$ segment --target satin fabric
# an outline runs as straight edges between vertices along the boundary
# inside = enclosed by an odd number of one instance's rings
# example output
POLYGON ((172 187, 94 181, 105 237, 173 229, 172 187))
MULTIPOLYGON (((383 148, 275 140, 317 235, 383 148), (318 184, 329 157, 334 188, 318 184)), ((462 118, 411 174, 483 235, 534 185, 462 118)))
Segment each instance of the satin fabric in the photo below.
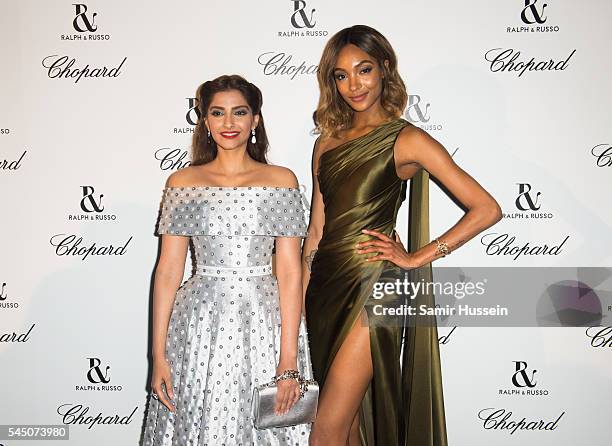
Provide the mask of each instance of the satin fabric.
MULTIPOLYGON (((373 376, 360 408, 360 428, 362 443, 366 446, 447 446, 440 362, 435 320, 423 320, 415 327, 408 327, 404 320, 379 319, 371 312, 374 304, 384 304, 398 296, 388 296, 381 300, 372 299, 373 284, 387 275, 397 277, 399 269, 389 261, 364 262, 365 256, 354 252, 354 244, 371 239, 361 229, 374 229, 392 237, 398 211, 406 196, 406 182, 396 175, 393 148, 399 132, 410 123, 401 117, 382 124, 363 136, 348 141, 320 156, 318 179, 325 209, 325 222, 322 236, 312 262, 310 279, 306 292, 306 314, 314 375, 323 391, 327 374, 335 356, 354 323, 360 323, 360 312, 365 308, 369 328, 373 370, 373 376)), ((410 193, 408 250, 413 251, 429 242, 428 189, 428 174, 422 170, 411 179, 410 193)), ((409 272, 410 280, 431 280, 431 264, 409 272)), ((415 303, 433 305, 434 295, 419 295, 415 303)))

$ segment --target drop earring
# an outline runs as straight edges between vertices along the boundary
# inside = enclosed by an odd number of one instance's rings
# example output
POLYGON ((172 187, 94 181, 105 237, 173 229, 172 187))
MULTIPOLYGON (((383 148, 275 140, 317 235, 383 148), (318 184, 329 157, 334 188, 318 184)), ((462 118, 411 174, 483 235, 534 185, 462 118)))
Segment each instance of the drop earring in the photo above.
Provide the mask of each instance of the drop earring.
POLYGON ((207 132, 207 136, 209 143, 211 140, 211 133, 209 129, 207 132))
POLYGON ((251 141, 254 145, 256 142, 255 129, 252 129, 251 134, 252 134, 251 141))

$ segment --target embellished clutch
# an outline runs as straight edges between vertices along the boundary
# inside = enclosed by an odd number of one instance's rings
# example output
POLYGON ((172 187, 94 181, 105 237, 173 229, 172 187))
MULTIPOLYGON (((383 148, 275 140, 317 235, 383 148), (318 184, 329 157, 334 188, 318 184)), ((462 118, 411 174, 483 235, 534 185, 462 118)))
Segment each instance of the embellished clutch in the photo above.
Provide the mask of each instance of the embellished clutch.
POLYGON ((300 387, 301 395, 300 399, 296 402, 286 414, 277 415, 274 410, 276 401, 277 389, 276 384, 280 377, 275 377, 271 382, 254 387, 252 398, 252 412, 254 427, 257 429, 265 429, 269 428, 291 426, 313 422, 316 416, 318 403, 319 387, 318 383, 314 379, 307 380, 297 377, 300 387))

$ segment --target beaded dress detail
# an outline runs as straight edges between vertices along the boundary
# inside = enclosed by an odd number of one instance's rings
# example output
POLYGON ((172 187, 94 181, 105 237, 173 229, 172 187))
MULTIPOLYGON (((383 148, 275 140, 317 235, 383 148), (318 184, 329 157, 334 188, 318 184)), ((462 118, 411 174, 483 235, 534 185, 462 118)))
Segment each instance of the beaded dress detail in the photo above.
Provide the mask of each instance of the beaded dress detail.
MULTIPOLYGON (((170 366, 175 399, 176 414, 171 413, 159 400, 150 398, 145 421, 144 446, 215 445, 308 445, 310 424, 281 428, 257 430, 252 426, 251 401, 254 386, 268 382, 275 375, 280 353, 281 325, 278 284, 272 270, 272 254, 275 237, 305 237, 307 227, 303 194, 296 188, 270 187, 168 187, 164 189, 157 233, 190 237, 196 261, 194 274, 178 289, 169 323, 166 345, 166 357, 170 366)), ((298 369, 305 378, 313 378, 305 322, 302 317, 298 340, 298 369)))

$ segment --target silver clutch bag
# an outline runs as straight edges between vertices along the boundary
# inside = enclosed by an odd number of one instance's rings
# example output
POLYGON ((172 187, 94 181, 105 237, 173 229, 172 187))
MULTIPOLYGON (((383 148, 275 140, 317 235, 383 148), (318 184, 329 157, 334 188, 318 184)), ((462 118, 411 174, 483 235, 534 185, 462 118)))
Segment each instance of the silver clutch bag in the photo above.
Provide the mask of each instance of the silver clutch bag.
POLYGON ((313 422, 316 416, 317 410, 319 391, 319 385, 314 379, 308 380, 299 380, 303 395, 291 408, 286 414, 276 415, 274 411, 277 391, 276 381, 274 380, 262 385, 256 386, 253 391, 252 400, 252 412, 254 427, 257 429, 261 429, 290 426, 313 422))

